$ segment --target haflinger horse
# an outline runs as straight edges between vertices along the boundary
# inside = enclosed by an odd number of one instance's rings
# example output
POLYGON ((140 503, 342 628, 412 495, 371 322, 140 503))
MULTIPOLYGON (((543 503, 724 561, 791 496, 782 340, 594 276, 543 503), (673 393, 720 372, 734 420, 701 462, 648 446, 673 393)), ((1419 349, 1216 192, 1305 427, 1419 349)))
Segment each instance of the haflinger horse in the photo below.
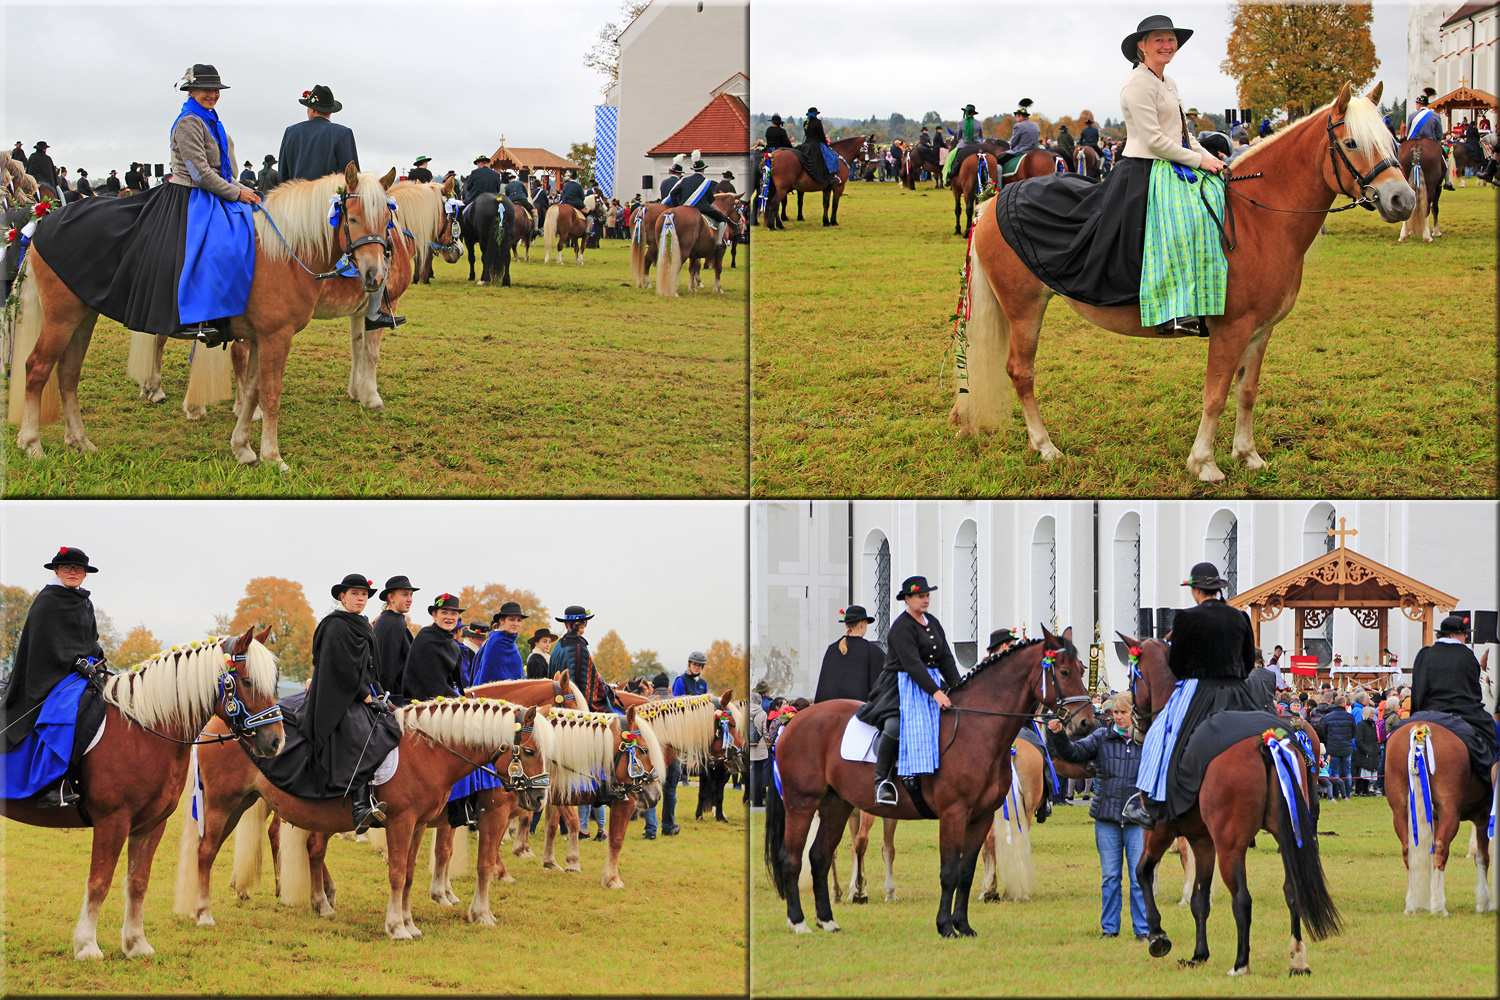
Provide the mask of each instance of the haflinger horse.
POLYGON ((722 788, 731 771, 741 766, 745 747, 746 719, 744 702, 732 703, 732 689, 719 695, 690 695, 655 700, 616 688, 614 692, 622 705, 635 708, 640 716, 650 722, 662 744, 665 767, 680 759, 685 766, 695 765, 699 776, 700 802, 696 818, 702 817, 705 789, 709 791, 708 800, 717 821, 727 822, 722 806, 722 788))
POLYGON ((695 811, 695 819, 702 819, 705 813, 711 813, 717 822, 729 822, 724 810, 724 794, 726 785, 731 777, 746 778, 748 766, 746 741, 748 732, 748 703, 744 701, 729 701, 733 691, 725 692, 716 715, 717 722, 715 738, 709 749, 709 763, 700 770, 698 802, 695 811))
MULTIPOLYGON (((388 191, 395 179, 394 168, 383 177, 359 173, 351 162, 344 172, 313 181, 291 180, 268 192, 262 210, 255 213, 256 261, 246 312, 230 321, 231 335, 249 344, 247 381, 239 390, 242 400, 230 442, 231 452, 242 465, 263 461, 289 472, 279 450, 278 431, 284 371, 294 335, 313 318, 321 293, 318 272, 331 273, 339 260, 347 257, 368 296, 387 277, 392 246, 388 191), (259 457, 249 445, 251 422, 258 408, 263 417, 259 457), (329 226, 330 198, 339 206, 340 226, 329 226)), ((40 425, 55 420, 59 406, 65 424, 64 443, 85 453, 97 450, 86 434, 78 399, 79 377, 98 314, 69 291, 33 246, 26 256, 14 358, 26 357, 25 378, 12 377, 9 419, 19 424, 18 445, 32 458, 42 458, 40 425), (48 385, 55 385, 59 397, 43 397, 48 385)))
POLYGON ((555 247, 559 266, 563 262, 563 246, 569 246, 574 251, 575 263, 582 265, 585 246, 585 238, 590 224, 599 213, 594 194, 584 195, 585 210, 581 213, 573 206, 562 203, 553 204, 547 211, 543 229, 544 263, 549 261, 555 247))
POLYGON ((0 806, 10 819, 36 826, 63 828, 93 827, 92 859, 81 911, 72 938, 75 959, 103 959, 97 940, 98 913, 111 885, 121 849, 128 841, 128 863, 121 941, 126 958, 154 955, 143 931, 144 902, 155 852, 169 816, 177 808, 189 769, 191 748, 206 724, 216 718, 223 738, 240 742, 245 752, 264 757, 276 756, 284 745, 284 731, 275 695, 277 668, 275 658, 263 644, 269 629, 255 636, 252 629, 237 637, 215 637, 171 649, 103 681, 104 721, 101 733, 77 766, 80 808, 37 809, 27 800, 6 800, 0 806))
MULTIPOLYGON (((1230 897, 1237 928, 1237 951, 1230 977, 1249 972, 1251 911, 1245 854, 1258 831, 1264 829, 1277 840, 1284 870, 1284 894, 1290 915, 1289 975, 1311 975, 1302 929, 1304 921, 1314 941, 1340 932, 1340 916, 1327 888, 1318 848, 1316 764, 1322 750, 1313 733, 1288 724, 1308 736, 1306 749, 1274 747, 1271 730, 1235 742, 1209 761, 1197 802, 1173 823, 1156 823, 1147 833, 1136 875, 1148 915, 1150 955, 1159 959, 1169 953, 1173 944, 1162 928, 1156 897, 1156 867, 1180 835, 1188 840, 1196 868, 1191 906, 1197 929, 1196 951, 1180 965, 1195 968, 1208 960, 1207 922, 1211 907, 1210 891, 1215 859, 1230 897)), ((1139 642, 1121 635, 1132 648, 1133 729, 1142 734, 1164 708, 1177 681, 1168 664, 1168 646, 1158 639, 1139 642)), ((1211 715, 1198 732, 1211 728, 1216 717, 1211 715)))
POLYGON ((1437 140, 1421 138, 1407 140, 1398 146, 1397 156, 1401 169, 1415 193, 1415 205, 1409 217, 1402 225, 1397 242, 1404 242, 1410 233, 1420 236, 1423 241, 1429 243, 1442 234, 1438 224, 1440 198, 1443 190, 1442 186, 1445 176, 1441 145, 1437 140))
POLYGON ((823 195, 823 226, 837 226, 838 205, 850 174, 849 160, 872 139, 873 135, 852 137, 828 143, 840 160, 832 185, 814 181, 803 167, 797 149, 779 148, 773 151, 772 158, 770 189, 765 211, 767 229, 785 228, 787 195, 794 191, 798 194, 797 222, 803 221, 803 195, 810 191, 821 191, 823 195))
MULTIPOLYGON (((419 272, 430 269, 434 250, 448 263, 457 263, 463 251, 453 192, 454 182, 399 182, 388 191, 396 206, 390 266, 383 299, 392 312, 419 272)), ((365 320, 369 295, 355 278, 338 277, 319 282, 313 319, 349 317, 351 365, 348 397, 367 408, 380 409, 385 405, 377 389, 377 369, 383 328, 367 330, 365 320)), ((182 407, 188 420, 203 418, 208 406, 231 396, 231 363, 239 397, 234 405, 237 414, 244 403, 244 390, 249 381, 250 348, 243 342, 235 342, 227 352, 194 345, 189 380, 182 407)), ((141 387, 141 394, 154 404, 167 399, 162 387, 162 359, 169 337, 133 333, 126 371, 141 387)))
MULTIPOLYGON (((1185 465, 1205 483, 1224 479, 1212 456, 1215 431, 1232 381, 1240 377, 1232 457, 1254 470, 1265 467, 1253 437, 1253 418, 1262 361, 1272 330, 1290 313, 1301 285, 1303 259, 1338 193, 1347 194, 1365 207, 1378 207, 1384 221, 1394 223, 1410 216, 1415 196, 1396 163, 1391 137, 1377 109, 1381 84, 1366 98, 1354 97, 1346 84, 1338 98, 1256 146, 1236 160, 1227 192, 1234 219, 1228 226, 1228 275, 1224 315, 1207 317, 1209 339, 1201 421, 1185 465)), ((1013 401, 1011 386, 1020 399, 1030 446, 1049 462, 1062 457, 1043 423, 1034 393, 1035 361, 1044 313, 1055 292, 1028 270, 1007 243, 993 219, 995 199, 982 207, 968 254, 966 286, 966 368, 959 376, 957 394, 949 419, 961 435, 996 430, 1007 424, 1013 401)), ((1141 327, 1139 306, 1096 307, 1065 298, 1073 310, 1097 326, 1126 336, 1157 337, 1155 329, 1141 327)))
POLYGON ((475 280, 475 248, 480 250, 481 271, 475 287, 483 286, 496 281, 503 287, 510 287, 510 267, 517 215, 514 205, 508 197, 486 192, 478 195, 461 213, 463 239, 466 244, 470 269, 469 280, 475 280))
MULTIPOLYGON (((1044 637, 982 660, 948 693, 955 707, 941 714, 937 737, 942 764, 936 773, 917 778, 926 816, 935 815, 940 824, 941 896, 936 922, 941 937, 977 936, 968 919, 969 894, 978 857, 994 815, 1010 791, 1009 747, 1037 704, 1058 709, 1071 733, 1078 737, 1094 727, 1092 712, 1077 709, 1089 705, 1086 668, 1079 663, 1069 628, 1059 637, 1044 629, 1044 637)), ((849 700, 820 702, 798 713, 783 729, 775 744, 772 787, 767 789, 765 861, 777 894, 787 901, 787 920, 793 933, 808 933, 798 883, 804 846, 815 813, 820 824, 810 852, 817 923, 826 931, 836 931, 826 879, 845 824, 853 809, 904 820, 925 817, 909 792, 903 791, 896 807, 875 805, 873 764, 844 760, 840 751, 842 736, 859 703, 849 700)))
MULTIPOLYGON (((395 772, 379 788, 385 811, 389 895, 384 928, 393 941, 422 937, 413 921, 410 898, 416 858, 424 828, 445 811, 451 785, 482 767, 492 767, 519 795, 536 797, 544 786, 552 733, 546 719, 538 719, 536 710, 487 699, 461 698, 414 702, 395 711, 402 730, 395 772)), ((273 786, 243 752, 219 746, 199 752, 197 774, 202 784, 202 832, 192 814, 186 818, 182 836, 174 910, 204 926, 215 925, 211 912, 210 877, 214 860, 231 831, 236 830, 235 889, 247 893, 259 876, 261 836, 268 807, 282 819, 279 880, 282 900, 297 906, 310 903, 324 917, 334 913, 322 868, 328 835, 354 828, 348 799, 312 800, 290 795, 273 786)))

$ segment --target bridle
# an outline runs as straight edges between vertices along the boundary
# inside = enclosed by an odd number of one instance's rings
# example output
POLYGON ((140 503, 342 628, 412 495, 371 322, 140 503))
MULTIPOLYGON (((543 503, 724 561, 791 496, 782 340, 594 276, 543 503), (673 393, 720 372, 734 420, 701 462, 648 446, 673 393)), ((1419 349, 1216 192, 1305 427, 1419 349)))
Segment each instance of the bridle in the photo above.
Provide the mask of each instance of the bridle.
MULTIPOLYGON (((444 202, 444 219, 443 228, 448 231, 449 241, 445 244, 440 244, 429 238, 427 244, 430 249, 442 253, 451 252, 462 253, 463 245, 461 240, 462 228, 459 213, 463 206, 462 202, 452 198, 446 198, 444 202)), ((414 240, 418 238, 403 227, 402 234, 414 240)))
POLYGON ((532 776, 525 774, 521 761, 522 748, 519 735, 533 732, 533 726, 520 726, 516 744, 503 743, 482 763, 471 760, 464 755, 435 740, 428 741, 469 764, 477 770, 486 773, 500 781, 503 790, 518 794, 537 789, 543 789, 549 786, 550 780, 545 772, 532 776), (508 753, 512 756, 504 774, 500 772, 495 764, 508 753))
POLYGON ((1047 698, 1047 683, 1049 676, 1056 694, 1054 713, 1066 727, 1079 709, 1068 709, 1070 705, 1077 706, 1081 703, 1092 705, 1091 697, 1085 694, 1076 696, 1062 697, 1060 684, 1056 673, 1055 654, 1062 650, 1044 649, 1041 663, 1040 690, 1039 702, 1044 706, 1047 698))
MULTIPOLYGON (((231 728, 231 733, 208 734, 202 739, 184 740, 162 733, 129 716, 131 722, 154 735, 178 744, 191 746, 220 744, 233 740, 240 740, 253 755, 249 740, 256 728, 284 721, 279 703, 274 703, 267 709, 252 714, 236 695, 238 672, 236 664, 246 662, 246 653, 234 654, 225 650, 223 654, 225 666, 218 678, 216 689, 216 700, 222 701, 225 716, 231 728)), ((218 645, 221 651, 230 640, 226 639, 218 645)))
MULTIPOLYGON (((340 230, 344 245, 343 254, 330 271, 315 275, 316 281, 334 277, 349 277, 354 270, 353 255, 359 247, 376 243, 382 245, 385 262, 388 266, 394 249, 390 234, 395 228, 394 219, 388 218, 384 233, 369 233, 356 240, 352 238, 349 223, 348 201, 352 196, 344 186, 340 185, 330 200, 331 208, 330 223, 340 230)), ((395 201, 387 195, 387 206, 393 216, 397 208, 395 201)))
MULTIPOLYGON (((1068 709, 1070 705, 1091 704, 1091 698, 1087 695, 1061 697, 1061 689, 1056 670, 1055 655, 1064 649, 1043 649, 1040 665, 1039 687, 1036 691, 1037 705, 1044 711, 1020 712, 1009 712, 964 708, 954 705, 948 711, 954 712, 955 720, 952 732, 946 745, 941 748, 939 756, 943 755, 956 739, 960 721, 964 714, 1000 717, 1011 717, 1033 720, 1045 718, 1050 714, 1046 711, 1047 685, 1049 678, 1057 695, 1052 713, 1064 726, 1068 725, 1079 709, 1068 709)), ((972 668, 971 672, 1007 654, 1011 650, 1005 650, 988 657, 972 668)))
POLYGON ((734 737, 736 727, 734 714, 726 709, 721 709, 716 712, 715 720, 716 732, 716 741, 721 746, 722 758, 712 758, 717 760, 722 759, 731 769, 737 764, 738 758, 742 752, 734 737))
POLYGON ((622 799, 631 794, 639 796, 648 784, 659 780, 659 776, 650 768, 649 763, 643 764, 638 754, 644 749, 641 730, 622 730, 620 742, 614 756, 608 785, 610 798, 622 799), (615 778, 622 757, 627 758, 626 767, 627 780, 622 782, 615 778))
POLYGON ((1344 119, 1334 122, 1330 110, 1328 118, 1329 123, 1326 128, 1335 179, 1339 186, 1340 193, 1348 194, 1343 188, 1343 184, 1338 175, 1338 162, 1341 161, 1353 179, 1357 182, 1359 195, 1352 204, 1331 211, 1341 211, 1359 205, 1372 212, 1376 206, 1367 193, 1373 190, 1371 182, 1375 176, 1389 168, 1401 168, 1398 160, 1389 156, 1382 159, 1366 173, 1360 174, 1348 158, 1333 132, 1335 128, 1346 123, 1344 119), (1336 153, 1339 160, 1333 161, 1336 153))

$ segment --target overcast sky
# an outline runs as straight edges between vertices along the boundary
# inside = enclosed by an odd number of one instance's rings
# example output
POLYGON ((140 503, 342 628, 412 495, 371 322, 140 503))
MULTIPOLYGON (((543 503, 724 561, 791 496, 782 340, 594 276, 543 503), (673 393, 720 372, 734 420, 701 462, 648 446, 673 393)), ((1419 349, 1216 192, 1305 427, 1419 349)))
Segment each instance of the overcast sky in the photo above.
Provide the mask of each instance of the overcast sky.
POLYGON ((614 628, 631 651, 654 648, 669 671, 685 665, 688 654, 721 638, 744 644, 747 618, 747 505, 738 502, 264 501, 216 501, 7 501, 0 522, 0 582, 36 591, 52 576, 43 567, 63 544, 82 548, 100 571, 87 581, 95 606, 109 614, 122 635, 141 622, 168 646, 206 636, 217 613, 232 613, 251 577, 276 576, 300 582, 317 619, 334 607, 329 589, 349 572, 363 573, 380 585, 389 577, 405 573, 419 588, 412 621, 425 626, 431 596, 493 582, 534 591, 556 617, 568 604, 582 604, 596 613, 588 634, 593 643, 614 628))
MULTIPOLYGON (((1216 113, 1238 105, 1234 81, 1217 68, 1225 58, 1230 24, 1226 3, 912 3, 907 0, 860 0, 855 4, 799 0, 752 0, 751 43, 752 112, 802 117, 809 106, 819 107, 822 117, 887 118, 893 111, 917 119, 931 109, 953 120, 967 103, 974 102, 981 118, 1014 112, 1023 97, 1034 100, 1033 112, 1054 119, 1089 108, 1100 119, 1121 117, 1117 94, 1129 68, 1119 44, 1146 16, 1162 13, 1195 32, 1169 65, 1185 105, 1216 113)), ((1376 3, 1372 30, 1386 96, 1405 94, 1407 4, 1376 3)))
POLYGON ((582 61, 605 22, 621 22, 617 0, 547 0, 543 2, 385 2, 288 4, 202 0, 181 4, 71 3, 55 0, 40 4, 4 0, 0 7, 6 41, 3 80, 7 151, 20 139, 29 155, 37 140, 45 140, 55 163, 100 179, 116 168, 122 176, 132 160, 167 163, 169 129, 187 96, 175 88, 192 63, 213 64, 229 88, 217 106, 239 158, 260 167, 266 153, 277 155, 284 128, 307 117, 297 99, 316 84, 328 86, 344 107, 332 119, 354 130, 362 169, 383 173, 392 166, 403 172, 421 154, 439 177, 450 168, 467 174, 476 155, 494 153, 503 134, 509 146, 542 147, 564 156, 571 142, 593 142, 594 106, 602 102, 603 75, 585 68, 582 61))

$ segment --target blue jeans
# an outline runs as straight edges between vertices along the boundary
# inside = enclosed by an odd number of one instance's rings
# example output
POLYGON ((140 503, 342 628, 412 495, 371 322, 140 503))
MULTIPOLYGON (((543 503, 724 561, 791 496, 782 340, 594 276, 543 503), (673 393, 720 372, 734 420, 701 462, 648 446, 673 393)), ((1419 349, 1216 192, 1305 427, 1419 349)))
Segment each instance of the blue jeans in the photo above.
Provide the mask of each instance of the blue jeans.
POLYGON ((593 806, 579 806, 577 810, 579 818, 580 830, 580 836, 587 836, 590 816, 592 814, 599 830, 606 829, 605 808, 602 804, 593 806))
POLYGON ((684 773, 684 769, 679 761, 674 760, 667 768, 662 790, 662 811, 661 818, 663 827, 668 829, 675 825, 675 811, 677 796, 678 782, 684 773))
POLYGON ((1351 772, 1352 754, 1340 756, 1330 754, 1329 759, 1333 799, 1348 799, 1351 788, 1350 782, 1351 772))
POLYGON ((1103 933, 1120 933, 1122 908, 1121 885, 1121 866, 1125 863, 1130 887, 1130 910, 1134 934, 1147 934, 1149 930, 1143 896, 1137 882, 1136 869, 1143 849, 1144 829, 1132 823, 1122 824, 1095 820, 1096 844, 1100 858, 1102 874, 1102 902, 1100 926, 1103 933))

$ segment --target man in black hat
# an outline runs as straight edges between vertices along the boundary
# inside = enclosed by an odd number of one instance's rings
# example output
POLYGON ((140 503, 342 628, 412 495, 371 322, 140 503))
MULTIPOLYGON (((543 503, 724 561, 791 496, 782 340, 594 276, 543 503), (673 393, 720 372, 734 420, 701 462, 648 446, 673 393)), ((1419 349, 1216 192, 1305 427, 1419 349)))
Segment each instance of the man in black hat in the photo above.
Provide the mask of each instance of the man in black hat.
POLYGON ((843 698, 864 702, 868 700, 883 663, 884 655, 882 649, 864 639, 869 625, 876 620, 862 606, 852 605, 840 612, 846 635, 830 645, 825 651, 815 692, 814 703, 843 698))
POLYGON ((1443 166, 1443 188, 1450 191, 1454 190, 1449 177, 1450 166, 1446 149, 1443 144, 1444 132, 1442 117, 1429 107, 1431 98, 1437 94, 1433 87, 1425 87, 1422 93, 1413 100, 1416 106, 1407 123, 1407 141, 1424 138, 1434 140, 1438 145, 1443 166))
POLYGON ((1019 637, 1009 628, 1001 628, 991 632, 987 648, 987 655, 994 655, 998 653, 1008 651, 1015 642, 1019 641, 1019 637))
POLYGON ((1124 818, 1147 828, 1158 822, 1172 822, 1190 809, 1196 801, 1202 774, 1185 774, 1177 764, 1194 730, 1216 711, 1254 711, 1262 709, 1245 680, 1256 662, 1253 633, 1248 614, 1225 603, 1220 593, 1228 584, 1211 562, 1196 563, 1185 586, 1189 585, 1196 607, 1177 611, 1173 619, 1169 667, 1176 677, 1189 683, 1177 687, 1147 734, 1137 780, 1138 793, 1125 803, 1124 818), (1174 726, 1168 721, 1181 718, 1174 726))
POLYGON ((58 176, 56 168, 52 160, 46 151, 49 147, 48 143, 40 141, 35 144, 34 151, 26 161, 26 172, 30 175, 39 183, 46 183, 54 188, 58 188, 58 176))
POLYGON ((111 170, 105 182, 105 188, 107 193, 112 196, 116 196, 122 190, 122 185, 117 170, 111 170))
POLYGON ((1419 721, 1417 713, 1444 713, 1461 721, 1458 725, 1446 719, 1431 720, 1452 730, 1469 748, 1472 763, 1483 774, 1487 774, 1500 749, 1497 745, 1494 717, 1485 711, 1480 681, 1481 667, 1473 652, 1465 643, 1469 626, 1467 618, 1450 614, 1440 622, 1434 644, 1420 649, 1412 665, 1411 718, 1405 721, 1419 721))
POLYGON ((810 107, 803 125, 804 140, 799 149, 803 167, 814 182, 831 185, 837 182, 836 167, 828 165, 830 158, 836 157, 828 143, 823 124, 818 117, 819 112, 816 107, 810 107))
POLYGON ((765 134, 765 147, 768 151, 780 148, 792 148, 793 145, 787 132, 783 125, 783 120, 779 114, 773 114, 765 134))
POLYGON ((145 190, 146 183, 143 174, 143 168, 141 164, 133 162, 124 177, 124 186, 129 189, 138 191, 145 190))
POLYGON ((402 679, 402 694, 405 701, 427 700, 436 697, 459 697, 464 688, 461 667, 461 652, 454 636, 464 608, 458 597, 447 592, 437 596, 427 611, 434 621, 418 632, 412 641, 402 679))
POLYGON ((1084 126, 1080 131, 1077 145, 1093 147, 1096 153, 1100 153, 1099 138, 1099 131, 1093 119, 1089 118, 1084 121, 1084 126))
POLYGON ((570 171, 567 179, 563 184, 557 200, 557 204, 566 204, 574 208, 577 212, 582 213, 586 211, 584 202, 585 194, 584 186, 578 180, 577 171, 570 171))
POLYGON ((942 710, 953 707, 950 699, 930 673, 937 670, 944 686, 955 686, 960 679, 956 664, 940 622, 927 611, 934 588, 921 576, 912 576, 903 581, 898 595, 907 608, 893 620, 887 635, 887 656, 867 701, 855 714, 863 721, 881 730, 877 744, 875 772, 875 802, 880 805, 897 805, 897 790, 894 782, 902 716, 909 715, 913 733, 920 739, 935 738, 936 727, 929 717, 928 697, 942 710), (913 685, 904 696, 898 679, 905 675, 913 685))
POLYGON ((292 125, 285 130, 279 152, 280 173, 283 180, 300 179, 315 180, 334 173, 342 173, 350 161, 358 168, 359 164, 354 134, 348 127, 331 122, 330 116, 343 108, 327 86, 317 85, 297 99, 306 109, 306 120, 292 125))
POLYGON ((668 170, 668 176, 664 178, 659 187, 659 201, 665 203, 670 193, 683 179, 684 169, 680 163, 673 163, 668 170))
POLYGON ((256 186, 259 192, 264 195, 280 183, 280 174, 275 165, 277 161, 275 155, 267 154, 263 162, 263 166, 256 180, 256 186))
POLYGON ((497 196, 501 194, 502 184, 499 173, 489 166, 490 156, 480 155, 474 159, 475 169, 464 179, 462 199, 467 206, 480 194, 489 193, 497 196))
MULTIPOLYGON (((14 651, 12 671, 0 707, 0 718, 4 723, 3 753, 18 755, 7 759, 4 793, 7 798, 24 798, 40 809, 75 805, 80 797, 65 784, 69 761, 53 753, 37 734, 37 721, 49 696, 70 699, 73 707, 65 716, 73 718, 86 681, 80 671, 103 659, 90 592, 81 586, 89 573, 97 572, 81 549, 63 546, 43 568, 55 571, 53 579, 33 598, 14 651), (27 779, 19 786, 16 777, 27 779)), ((71 739, 56 741, 60 745, 71 745, 71 739)))
POLYGON ((1075 149, 1074 138, 1070 132, 1066 123, 1060 123, 1058 127, 1058 135, 1055 141, 1055 147, 1068 163, 1072 165, 1075 149))
POLYGON ((719 226, 727 226, 730 220, 713 205, 714 184, 707 179, 704 172, 708 166, 700 159, 695 159, 692 164, 693 173, 677 183, 663 199, 663 204, 672 207, 694 207, 704 216, 719 226))
POLYGON ((557 637, 548 628, 544 627, 532 633, 529 639, 530 652, 526 661, 526 675, 528 679, 545 679, 550 677, 550 654, 557 637))
POLYGON ((734 173, 730 170, 724 170, 721 175, 721 180, 717 182, 716 189, 716 193, 738 193, 734 184, 734 173))
POLYGON ((551 655, 549 667, 552 672, 567 671, 574 687, 582 694, 588 710, 601 712, 608 711, 624 714, 612 691, 599 676, 583 633, 593 615, 583 607, 574 605, 566 608, 563 616, 555 619, 565 624, 566 632, 557 643, 551 655))
POLYGON ((239 178, 239 183, 244 186, 253 189, 256 184, 256 175, 253 169, 251 161, 244 161, 242 171, 239 178))
POLYGON ((426 165, 430 161, 430 157, 423 155, 416 158, 412 166, 407 173, 407 179, 414 182, 427 183, 432 181, 433 175, 426 165))
POLYGON ((380 664, 378 680, 383 690, 398 693, 402 690, 402 676, 412 643, 412 637, 408 617, 417 590, 405 575, 389 577, 377 598, 384 603, 384 608, 373 624, 380 664))

